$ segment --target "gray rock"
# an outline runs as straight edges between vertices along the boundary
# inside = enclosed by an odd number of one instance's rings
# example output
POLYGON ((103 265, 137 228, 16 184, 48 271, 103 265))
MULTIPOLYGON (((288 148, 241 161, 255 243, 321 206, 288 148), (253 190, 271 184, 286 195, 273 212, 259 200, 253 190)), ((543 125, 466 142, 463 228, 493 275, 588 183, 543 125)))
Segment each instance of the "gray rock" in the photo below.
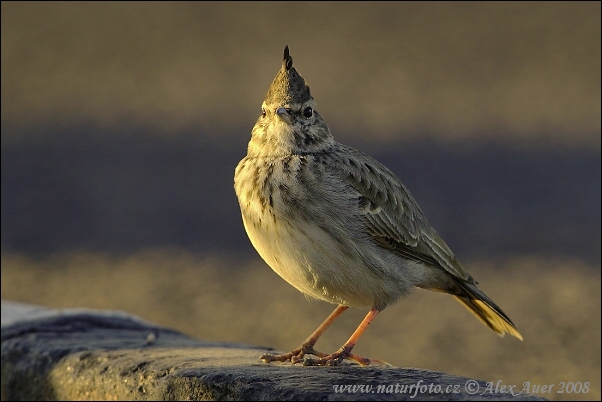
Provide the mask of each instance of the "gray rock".
POLYGON ((122 312, 103 312, 87 310, 54 310, 2 301, 2 400, 109 400, 408 400, 546 400, 532 395, 489 392, 487 382, 421 369, 375 366, 363 367, 350 363, 335 367, 307 367, 282 363, 264 364, 257 357, 271 348, 196 340, 170 329, 157 326, 122 312))

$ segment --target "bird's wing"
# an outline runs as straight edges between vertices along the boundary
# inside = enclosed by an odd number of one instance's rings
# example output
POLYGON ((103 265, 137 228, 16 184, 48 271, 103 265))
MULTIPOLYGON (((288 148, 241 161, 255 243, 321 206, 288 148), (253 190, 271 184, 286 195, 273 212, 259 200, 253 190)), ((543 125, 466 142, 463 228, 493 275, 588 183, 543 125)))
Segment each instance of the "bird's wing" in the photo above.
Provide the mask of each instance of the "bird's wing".
POLYGON ((337 164, 343 175, 343 179, 359 193, 358 207, 360 216, 364 218, 368 233, 379 246, 390 250, 406 258, 427 264, 441 267, 451 274, 464 280, 474 283, 473 279, 457 260, 452 251, 431 226, 413 197, 396 175, 378 161, 350 147, 345 147, 352 157, 337 164))

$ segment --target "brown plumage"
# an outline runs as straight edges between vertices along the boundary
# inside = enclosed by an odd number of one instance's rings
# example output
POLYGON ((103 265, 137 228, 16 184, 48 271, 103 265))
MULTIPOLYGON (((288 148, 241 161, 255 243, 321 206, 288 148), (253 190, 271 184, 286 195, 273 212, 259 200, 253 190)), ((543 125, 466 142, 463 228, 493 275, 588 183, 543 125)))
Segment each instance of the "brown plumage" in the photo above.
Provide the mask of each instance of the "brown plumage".
POLYGON ((268 91, 262 106, 262 113, 253 129, 247 155, 236 168, 234 184, 247 234, 260 255, 277 274, 306 295, 339 305, 327 320, 298 348, 287 354, 261 356, 264 361, 287 360, 312 365, 334 365, 347 358, 366 364, 376 360, 362 358, 350 352, 365 329, 378 313, 417 287, 451 294, 500 336, 508 333, 522 340, 514 324, 498 306, 477 287, 478 283, 464 268, 447 245, 430 225, 414 198, 394 173, 374 159, 352 148, 336 142, 323 118, 316 110, 316 104, 305 81, 295 69, 287 46, 281 68, 268 91), (366 306, 372 308, 356 331, 339 350, 330 355, 313 350, 315 342, 332 322, 349 306, 366 306), (315 354, 317 358, 304 358, 308 354, 315 354))

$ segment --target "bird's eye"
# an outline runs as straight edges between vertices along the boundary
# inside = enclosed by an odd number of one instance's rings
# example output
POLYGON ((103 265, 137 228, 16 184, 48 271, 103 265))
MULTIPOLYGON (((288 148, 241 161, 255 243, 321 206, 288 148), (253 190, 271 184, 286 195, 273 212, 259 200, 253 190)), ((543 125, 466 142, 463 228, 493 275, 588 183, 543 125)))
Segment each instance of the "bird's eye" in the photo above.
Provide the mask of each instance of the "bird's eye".
POLYGON ((266 117, 266 111, 263 107, 262 109, 261 116, 264 117, 266 117))
POLYGON ((303 111, 303 116, 307 118, 309 118, 313 116, 313 109, 310 107, 306 107, 303 111))

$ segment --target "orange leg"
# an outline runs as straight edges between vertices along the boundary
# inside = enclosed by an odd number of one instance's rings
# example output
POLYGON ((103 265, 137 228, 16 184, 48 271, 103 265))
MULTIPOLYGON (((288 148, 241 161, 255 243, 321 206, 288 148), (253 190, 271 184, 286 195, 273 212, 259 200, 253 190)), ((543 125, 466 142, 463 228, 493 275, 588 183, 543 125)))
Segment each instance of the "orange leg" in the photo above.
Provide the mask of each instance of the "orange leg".
POLYGON ((314 346, 320 337, 327 329, 344 311, 348 309, 348 306, 339 305, 317 329, 301 344, 301 346, 288 353, 282 354, 265 354, 259 357, 260 359, 267 363, 274 361, 290 361, 294 364, 300 362, 306 354, 311 354, 320 357, 326 357, 329 355, 314 350, 314 346))
POLYGON ((334 366, 340 364, 345 359, 351 359, 363 365, 368 365, 371 363, 377 363, 388 364, 388 363, 375 359, 364 358, 351 353, 351 351, 361 336, 368 326, 380 311, 376 308, 372 308, 345 344, 336 352, 329 355, 319 356, 317 359, 307 358, 303 361, 303 364, 308 366, 317 365, 323 365, 334 366))

